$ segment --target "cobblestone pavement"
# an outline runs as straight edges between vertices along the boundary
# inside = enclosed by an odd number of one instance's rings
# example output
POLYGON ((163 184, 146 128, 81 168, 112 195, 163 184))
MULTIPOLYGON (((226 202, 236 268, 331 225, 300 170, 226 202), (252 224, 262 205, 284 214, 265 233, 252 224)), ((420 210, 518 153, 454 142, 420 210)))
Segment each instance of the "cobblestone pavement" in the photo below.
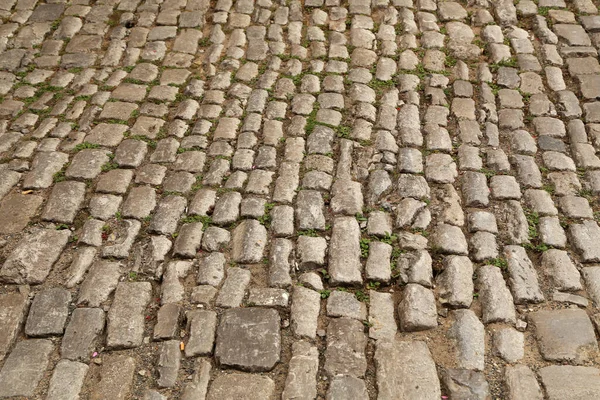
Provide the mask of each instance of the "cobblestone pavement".
POLYGON ((596 329, 600 328, 600 157, 600 63, 600 17, 594 0, 475 0, 468 2, 422 0, 125 0, 0 0, 0 396, 31 399, 255 399, 600 399, 600 358, 596 329))

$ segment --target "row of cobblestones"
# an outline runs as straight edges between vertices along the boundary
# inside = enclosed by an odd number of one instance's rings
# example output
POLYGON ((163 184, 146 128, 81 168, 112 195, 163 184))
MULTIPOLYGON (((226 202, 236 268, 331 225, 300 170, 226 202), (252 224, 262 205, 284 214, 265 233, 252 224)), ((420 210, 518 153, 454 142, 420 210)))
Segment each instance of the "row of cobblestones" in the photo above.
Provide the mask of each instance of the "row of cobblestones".
POLYGON ((591 399, 600 396, 599 368, 600 240, 600 63, 600 17, 594 0, 487 1, 367 0, 3 0, 0 13, 0 398, 93 399, 490 399, 591 399))

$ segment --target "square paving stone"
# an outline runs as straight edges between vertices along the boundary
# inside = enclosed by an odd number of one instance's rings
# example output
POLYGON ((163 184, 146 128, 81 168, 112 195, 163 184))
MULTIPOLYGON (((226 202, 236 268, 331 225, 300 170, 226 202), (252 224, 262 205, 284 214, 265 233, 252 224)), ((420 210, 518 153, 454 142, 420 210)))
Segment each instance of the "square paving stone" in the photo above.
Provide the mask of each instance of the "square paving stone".
POLYGON ((565 361, 584 362, 598 354, 598 347, 593 326, 586 312, 582 310, 563 309, 565 310, 539 311, 531 314, 531 318, 536 330, 536 336, 542 356, 547 360, 552 361, 565 361))
POLYGON ((12 345, 15 338, 21 327, 26 314, 28 302, 28 294, 26 290, 25 292, 8 293, 0 295, 0 361, 2 361, 12 345))
POLYGON ((280 359, 281 342, 280 333, 280 317, 277 311, 272 309, 248 308, 227 310, 223 314, 217 332, 217 342, 215 356, 218 363, 222 366, 234 367, 251 372, 270 371, 280 359))

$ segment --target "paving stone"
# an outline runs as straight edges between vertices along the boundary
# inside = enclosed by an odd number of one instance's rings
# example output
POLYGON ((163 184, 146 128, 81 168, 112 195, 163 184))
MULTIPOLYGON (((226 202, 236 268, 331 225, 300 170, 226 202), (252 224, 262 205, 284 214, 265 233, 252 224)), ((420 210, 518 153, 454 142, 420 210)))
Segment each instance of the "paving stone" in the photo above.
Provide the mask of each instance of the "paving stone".
POLYGON ((268 399, 273 396, 275 389, 275 384, 272 379, 266 376, 238 373, 233 373, 229 374, 221 374, 216 377, 211 384, 208 393, 207 400, 215 400, 227 398, 234 398, 242 400, 263 399, 268 399))
POLYGON ((19 193, 14 193, 5 197, 0 204, 0 220, 4 223, 0 227, 0 233, 5 234, 17 233, 23 230, 38 211, 43 201, 42 197, 34 195, 23 195, 19 193))
POLYGON ((357 377, 363 376, 366 371, 367 365, 365 350, 367 339, 363 332, 362 322, 353 319, 343 318, 338 318, 334 319, 330 319, 327 329, 327 348, 325 352, 325 359, 324 370, 330 376, 341 375, 351 375, 357 377))
POLYGON ((251 275, 250 271, 236 267, 230 267, 227 271, 227 276, 216 300, 216 305, 222 307, 239 307, 243 299, 247 287, 250 281, 251 275))
POLYGON ((145 316, 144 318, 145 309, 150 300, 152 288, 149 282, 134 282, 132 283, 121 283, 117 286, 112 306, 107 315, 107 347, 115 349, 136 347, 142 344, 145 316))
POLYGON ((76 214, 81 206, 85 197, 85 191, 86 187, 83 182, 66 181, 57 183, 54 187, 51 193, 42 216, 44 220, 62 223, 70 224, 74 221, 76 214))
POLYGON ((215 352, 215 356, 219 365, 234 367, 253 372, 271 370, 280 359, 281 342, 280 333, 280 318, 278 312, 272 309, 247 308, 227 310, 223 315, 217 331, 217 342, 215 352))
POLYGON ((23 291, 11 293, 7 293, 0 295, 0 307, 3 311, 0 315, 0 360, 3 360, 8 353, 26 316, 28 303, 28 290, 23 290, 23 291))
POLYGON ((359 244, 360 234, 360 229, 356 220, 354 217, 337 217, 334 221, 329 252, 329 272, 332 283, 353 284, 362 282, 362 275, 361 277, 362 266, 360 262, 360 248, 359 244))
POLYGON ((232 250, 234 262, 242 263, 257 263, 262 260, 267 237, 266 229, 256 220, 248 219, 250 220, 245 220, 234 229, 232 236, 232 250))
POLYGON ((538 303, 543 301, 544 297, 539 287, 537 275, 531 261, 522 247, 518 246, 505 246, 504 252, 508 265, 509 279, 515 303, 522 304, 529 302, 538 303))
POLYGON ((158 311, 156 325, 154 326, 153 337, 155 340, 164 339, 173 339, 177 333, 181 311, 181 307, 177 304, 173 303, 169 303, 162 306, 158 311))
POLYGON ((78 362, 66 360, 63 359, 58 362, 50 380, 47 399, 57 400, 64 399, 73 399, 78 398, 81 390, 83 386, 84 380, 89 368, 88 365, 78 362))
POLYGON ((41 229, 33 232, 24 237, 8 257, 0 270, 0 279, 8 283, 25 284, 38 284, 43 283, 50 271, 53 265, 59 257, 69 238, 71 233, 67 230, 41 229))
POLYGON ((75 361, 89 362, 100 335, 103 331, 105 318, 102 310, 98 308, 78 308, 73 311, 70 321, 66 328, 60 352, 62 357, 68 359, 75 361))
POLYGON ((158 368, 159 377, 156 384, 160 387, 172 387, 176 385, 178 370, 179 370, 181 354, 178 340, 170 340, 164 342, 160 345, 160 349, 158 363, 158 368))
POLYGON ((457 365, 461 368, 482 371, 484 367, 485 341, 485 334, 483 325, 471 310, 456 310, 452 312, 455 320, 451 328, 450 336, 456 341, 457 349, 457 365))
POLYGON ((535 329, 540 351, 545 359, 551 361, 572 361, 578 363, 584 362, 598 353, 598 346, 593 327, 587 314, 582 310, 566 310, 538 311, 529 315, 535 329))
POLYGON ((90 399, 97 400, 107 398, 122 400, 128 397, 131 392, 135 369, 135 360, 123 354, 109 354, 102 359, 102 364, 100 374, 100 382, 91 390, 90 399))
POLYGON ((549 399, 554 400, 563 399, 568 400, 580 398, 595 398, 600 392, 600 383, 599 370, 593 367, 569 366, 550 366, 540 369, 539 374, 549 399))
POLYGON ((542 392, 535 375, 531 369, 524 365, 515 365, 513 366, 507 366, 505 372, 506 385, 509 396, 516 399, 532 399, 539 400, 543 399, 542 392))
POLYGON ((483 373, 464 369, 446 369, 442 377, 445 386, 447 387, 452 398, 463 398, 482 399, 489 398, 489 386, 483 373))
POLYGON ((377 342, 375 354, 375 361, 377 369, 377 385, 379 396, 386 399, 399 398, 406 395, 410 398, 437 399, 441 396, 440 384, 433 358, 425 342, 419 341, 404 341, 397 335, 394 339, 377 342))
POLYGON ((19 342, 5 361, 0 373, 0 396, 4 397, 21 396, 33 396, 43 376, 47 366, 49 358, 54 346, 50 340, 40 339, 31 339, 19 342))
POLYGON ((25 333, 31 337, 40 337, 56 335, 62 335, 67 317, 68 313, 68 307, 71 299, 71 295, 67 290, 59 288, 54 288, 42 291, 37 294, 34 299, 31 306, 25 327, 25 333))
POLYGON ((302 337, 307 337, 313 339, 316 337, 317 325, 317 320, 319 315, 321 295, 315 291, 304 287, 296 286, 292 292, 291 321, 292 329, 295 335, 302 337))
POLYGON ((285 386, 282 395, 282 399, 303 399, 316 398, 317 394, 317 375, 319 363, 319 355, 317 347, 313 346, 309 343, 304 341, 299 341, 292 344, 292 357, 289 364, 289 371, 285 382, 285 386))
POLYGON ((217 323, 217 316, 215 312, 202 310, 188 311, 188 316, 190 337, 185 348, 185 353, 186 357, 200 356, 212 354, 217 323))

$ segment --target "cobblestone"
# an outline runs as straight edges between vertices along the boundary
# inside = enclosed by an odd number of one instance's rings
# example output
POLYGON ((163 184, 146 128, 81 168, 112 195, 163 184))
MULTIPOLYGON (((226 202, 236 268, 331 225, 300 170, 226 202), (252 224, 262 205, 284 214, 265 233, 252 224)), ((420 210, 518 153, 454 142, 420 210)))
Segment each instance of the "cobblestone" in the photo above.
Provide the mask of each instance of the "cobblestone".
POLYGON ((28 398, 290 398, 543 398, 594 397, 597 393, 596 342, 591 323, 600 300, 598 207, 600 130, 599 12, 591 0, 562 0, 474 2, 293 0, 287 3, 265 1, 129 0, 96 2, 8 0, 0 3, 0 251, 0 350, 2 387, 23 390, 28 398), (29 361, 20 351, 47 336, 56 352, 40 353, 26 388, 10 363, 29 361), (243 314, 231 328, 231 315, 243 314), (540 353, 544 366, 530 356, 540 353))

